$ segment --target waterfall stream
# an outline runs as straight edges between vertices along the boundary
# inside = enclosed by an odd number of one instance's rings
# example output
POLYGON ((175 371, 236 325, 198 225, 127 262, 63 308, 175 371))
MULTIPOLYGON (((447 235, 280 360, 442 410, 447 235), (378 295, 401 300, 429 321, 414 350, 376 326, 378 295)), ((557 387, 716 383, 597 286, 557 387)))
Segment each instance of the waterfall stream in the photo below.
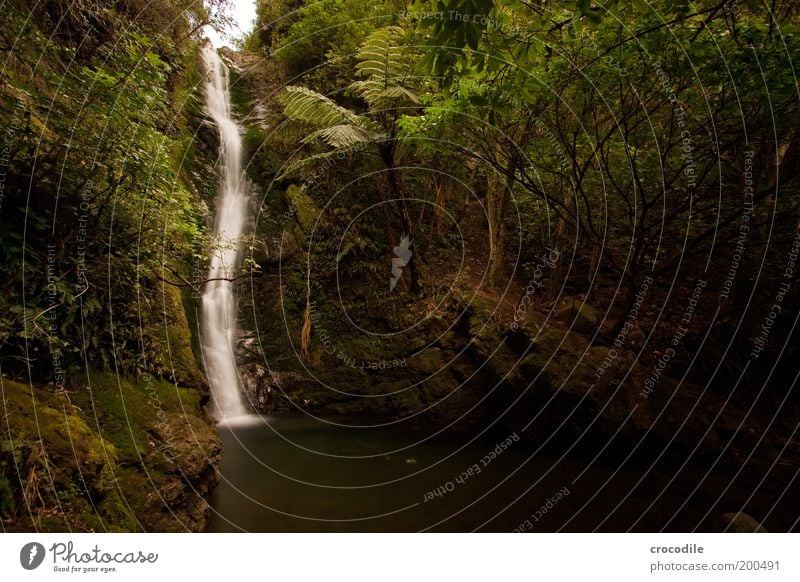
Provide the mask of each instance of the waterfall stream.
POLYGON ((201 299, 201 338, 203 358, 213 397, 215 417, 220 421, 248 414, 242 399, 234 351, 237 332, 237 314, 233 283, 222 279, 234 277, 240 265, 240 238, 244 233, 248 200, 248 183, 242 168, 242 139, 239 124, 232 118, 228 68, 212 45, 206 45, 202 52, 207 72, 205 91, 207 112, 219 130, 219 154, 218 161, 220 178, 214 230, 216 243, 212 252, 208 277, 201 299))

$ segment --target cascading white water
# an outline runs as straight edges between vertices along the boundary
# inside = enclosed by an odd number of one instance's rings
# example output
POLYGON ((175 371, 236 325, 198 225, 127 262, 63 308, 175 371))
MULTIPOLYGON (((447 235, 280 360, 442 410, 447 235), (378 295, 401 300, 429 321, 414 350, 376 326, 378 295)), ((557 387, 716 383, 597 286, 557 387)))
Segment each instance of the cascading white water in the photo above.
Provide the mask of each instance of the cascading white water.
POLYGON ((240 265, 240 239, 245 229, 248 200, 248 183, 242 169, 242 140, 239 125, 232 117, 227 67, 213 47, 207 43, 202 52, 207 72, 205 91, 207 113, 217 125, 220 139, 218 164, 220 175, 215 225, 216 245, 212 254, 208 280, 202 294, 201 327, 202 349, 207 375, 211 387, 216 419, 220 421, 248 414, 242 400, 234 350, 237 330, 236 321, 236 303, 232 282, 218 279, 233 278, 240 265))

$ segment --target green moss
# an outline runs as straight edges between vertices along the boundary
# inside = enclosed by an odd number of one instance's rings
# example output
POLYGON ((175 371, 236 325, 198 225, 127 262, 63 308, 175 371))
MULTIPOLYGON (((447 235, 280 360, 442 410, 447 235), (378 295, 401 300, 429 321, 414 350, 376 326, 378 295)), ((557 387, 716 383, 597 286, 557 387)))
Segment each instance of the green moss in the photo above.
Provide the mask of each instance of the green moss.
POLYGON ((169 378, 179 384, 194 387, 205 387, 205 381, 198 367, 192 347, 192 338, 187 318, 183 308, 183 300, 180 290, 174 286, 164 285, 158 298, 161 305, 150 314, 144 317, 144 324, 142 332, 146 358, 146 369, 151 370, 157 375, 169 378))
POLYGON ((230 85, 230 94, 232 103, 232 107, 235 112, 246 113, 252 110, 252 106, 249 95, 243 88, 242 78, 235 67, 229 67, 230 85))
POLYGON ((182 310, 185 315, 191 351, 193 355, 194 365, 198 371, 202 370, 202 362, 200 359, 201 350, 199 330, 198 311, 199 303, 198 299, 194 297, 194 291, 190 288, 184 287, 181 291, 182 310))
POLYGON ((123 500, 119 492, 115 490, 105 497, 98 505, 98 512, 106 517, 105 526, 109 531, 119 532, 130 531, 137 531, 138 525, 127 504, 123 500))
MULTIPOLYGON (((8 456, 13 453, 19 472, 28 483, 34 483, 34 508, 40 517, 36 526, 49 531, 99 528, 110 516, 95 512, 92 506, 96 501, 103 501, 113 489, 113 473, 117 465, 117 446, 90 428, 83 410, 62 393, 57 394, 41 388, 28 386, 7 380, 2 380, 2 394, 6 404, 7 417, 14 420, 7 425, 12 439, 3 448, 4 461, 8 463, 8 456)), ((0 498, 6 499, 4 513, 14 512, 13 501, 21 497, 21 491, 13 492, 13 483, 4 478, 8 490, 0 494, 0 498)), ((129 523, 132 517, 129 513, 113 517, 115 522, 129 523)))
MULTIPOLYGON (((11 434, 0 450, 0 462, 7 467, 17 460, 23 480, 33 473, 37 482, 37 522, 31 525, 48 531, 85 530, 134 531, 141 528, 137 522, 158 523, 151 529, 170 529, 168 520, 150 521, 153 491, 189 492, 181 475, 201 475, 218 454, 218 444, 213 428, 200 406, 201 395, 198 391, 176 386, 162 379, 147 375, 138 381, 103 372, 91 372, 89 386, 74 387, 67 395, 6 380, 2 380, 2 396, 5 401, 11 434), (171 455, 163 454, 167 446, 171 455)), ((0 515, 12 515, 21 498, 21 488, 5 476, 0 476, 0 515)), ((164 511, 177 510, 172 506, 164 511)))
MULTIPOLYGON (((319 211, 316 207, 311 197, 303 192, 296 185, 292 185, 286 190, 286 195, 291 205, 295 212, 295 217, 303 232, 306 233, 311 231, 319 215, 319 211)), ((298 240, 302 240, 303 236, 298 240)))

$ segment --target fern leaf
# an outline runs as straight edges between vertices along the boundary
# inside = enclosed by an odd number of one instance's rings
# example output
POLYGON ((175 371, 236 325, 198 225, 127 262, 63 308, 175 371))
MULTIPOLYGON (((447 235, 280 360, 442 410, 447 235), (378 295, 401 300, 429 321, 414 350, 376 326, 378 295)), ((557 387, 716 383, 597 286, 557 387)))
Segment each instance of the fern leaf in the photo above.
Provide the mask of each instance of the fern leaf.
POLYGON ((410 65, 409 59, 405 58, 404 50, 400 43, 404 31, 398 27, 385 27, 374 32, 364 41, 357 54, 358 61, 356 74, 366 79, 356 82, 350 88, 357 92, 371 105, 376 103, 386 98, 380 94, 390 87, 399 85, 408 73, 410 65))
POLYGON ((325 128, 340 124, 347 123, 354 125, 363 125, 363 119, 351 111, 337 104, 326 96, 304 87, 296 86, 287 86, 278 95, 278 101, 284 108, 284 112, 289 118, 301 121, 320 128, 325 128))
POLYGON ((373 142, 381 139, 381 135, 364 128, 358 126, 347 124, 340 124, 321 129, 311 134, 304 139, 302 143, 311 143, 320 139, 328 145, 335 148, 348 148, 356 145, 360 143, 373 142))
POLYGON ((416 104, 420 104, 421 102, 419 97, 413 92, 401 86, 392 86, 381 92, 379 96, 380 99, 406 99, 416 104))

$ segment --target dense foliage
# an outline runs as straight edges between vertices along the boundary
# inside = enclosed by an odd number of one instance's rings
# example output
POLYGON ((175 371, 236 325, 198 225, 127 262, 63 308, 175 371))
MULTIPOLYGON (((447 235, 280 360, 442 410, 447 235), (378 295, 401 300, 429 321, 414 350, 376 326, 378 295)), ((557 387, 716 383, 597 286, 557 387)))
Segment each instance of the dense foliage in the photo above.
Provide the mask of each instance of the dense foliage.
MULTIPOLYGON (((796 381, 797 256, 800 252, 800 89, 796 76, 800 11, 794 0, 678 0, 589 2, 585 0, 258 0, 258 26, 234 54, 231 91, 245 130, 247 171, 261 200, 253 206, 256 229, 244 265, 264 264, 259 276, 239 281, 244 331, 270 330, 238 345, 253 361, 239 361, 265 403, 291 392, 304 407, 384 419, 410 418, 444 403, 428 417, 444 425, 484 405, 478 423, 495 424, 516 402, 523 418, 555 401, 578 414, 579 441, 597 421, 613 438, 635 414, 635 430, 672 442, 688 409, 704 403, 681 446, 745 453, 770 466, 794 437, 800 410, 796 381), (647 398, 660 375, 672 381, 657 404, 647 398), (339 383, 340 390, 317 389, 309 379, 315 373, 339 383), (722 418, 719 438, 705 430, 722 418)), ((214 190, 215 129, 204 118, 198 52, 202 25, 223 20, 228 0, 86 0, 31 3, 4 3, 0 25, 0 341, 1 418, 12 431, 0 441, 0 518, 31 529, 200 529, 219 451, 203 409, 207 397, 192 336, 194 305, 214 242, 205 233, 214 190), (171 492, 173 505, 149 512, 151 489, 171 492), (174 504, 188 525, 170 519, 174 504)), ((562 420, 558 411, 541 419, 540 435, 562 420)))
MULTIPOLYGON (((399 236, 413 233, 417 280, 405 289, 435 298, 443 274, 456 270, 448 246, 475 231, 469 222, 473 203, 480 205, 485 246, 471 245, 468 261, 486 267, 485 282, 515 305, 520 300, 514 287, 538 278, 537 265, 542 255, 558 248, 560 259, 550 267, 535 300, 543 309, 573 298, 600 306, 609 326, 596 329, 593 342, 609 343, 622 329, 644 280, 662 281, 638 325, 668 339, 700 279, 715 292, 691 320, 689 345, 711 333, 710 353, 748 354, 779 288, 798 228, 798 87, 792 64, 798 56, 798 12, 791 2, 775 2, 768 11, 759 1, 621 3, 421 0, 406 6, 377 2, 365 21, 363 5, 324 0, 281 6, 260 2, 261 28, 248 43, 288 63, 287 88, 276 92, 288 120, 266 139, 287 145, 303 139, 301 146, 283 149, 289 169, 277 172, 284 185, 299 185, 317 212, 310 249, 309 286, 323 289, 346 272, 364 284, 348 291, 366 296, 383 286, 383 273, 372 268, 376 256, 390 257, 399 236), (379 60, 367 55, 378 34, 392 34, 384 55, 402 50, 407 72, 366 95, 362 72, 379 70, 379 60), (342 70, 343 52, 354 55, 352 65, 342 70), (341 236, 334 250, 324 233, 341 236), (404 199, 403 205, 385 205, 387 197, 404 199), (390 97, 377 104, 374 94, 390 97)), ((734 357, 719 371, 696 364, 694 371, 724 389, 745 369, 734 357)), ((779 350, 793 323, 788 316, 777 323, 772 350, 779 350)), ((797 290, 792 286, 785 299, 796 304, 797 290)))
POLYGON ((205 202, 215 194, 212 153, 216 147, 196 138, 204 117, 197 35, 202 25, 217 19, 200 0, 4 2, 0 15, 0 145, 0 423, 0 525, 4 531, 121 531, 201 529, 205 521, 204 495, 214 483, 213 464, 220 449, 204 409, 207 389, 192 349, 190 288, 165 284, 165 280, 203 279, 206 267, 205 202), (153 490, 172 492, 154 505, 153 490))
POLYGON ((42 7, 30 13, 21 7, 4 13, 3 43, 14 48, 7 54, 0 91, 2 123, 6 129, 0 243, 2 278, 0 334, 4 354, 3 373, 64 385, 66 369, 87 359, 96 365, 127 371, 146 370, 169 374, 162 352, 166 346, 154 338, 147 326, 169 323, 174 314, 157 315, 157 308, 139 308, 156 300, 164 263, 187 272, 205 216, 193 190, 189 153, 194 131, 188 119, 202 115, 202 102, 197 87, 201 79, 192 32, 209 17, 201 2, 177 2, 156 7, 151 3, 121 3, 113 10, 104 3, 82 2, 59 11, 42 7))

